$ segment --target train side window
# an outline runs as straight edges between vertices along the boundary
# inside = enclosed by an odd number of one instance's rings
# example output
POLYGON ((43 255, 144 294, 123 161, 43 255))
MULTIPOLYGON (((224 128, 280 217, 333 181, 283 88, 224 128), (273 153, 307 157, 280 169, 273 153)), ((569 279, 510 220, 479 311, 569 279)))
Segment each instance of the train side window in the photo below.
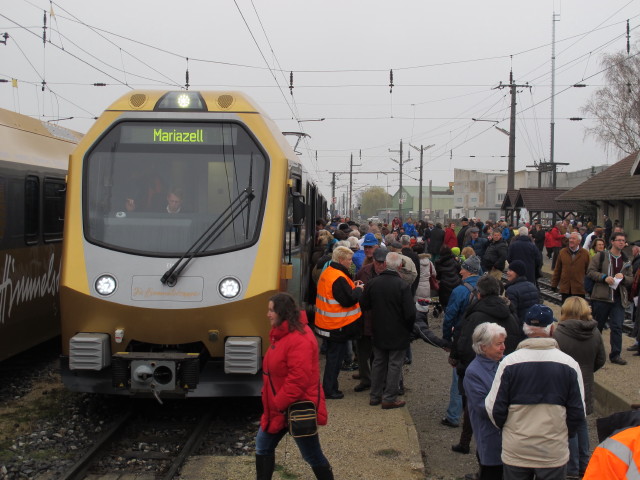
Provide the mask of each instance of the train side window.
POLYGON ((7 183, 5 177, 0 177, 0 244, 3 242, 7 233, 6 229, 7 225, 7 213, 8 208, 7 203, 7 183))
POLYGON ((43 184, 43 238, 45 242, 54 242, 62 240, 64 220, 65 202, 66 186, 64 180, 55 178, 45 178, 43 184))
POLYGON ((24 223, 25 241, 28 244, 34 244, 38 242, 39 232, 40 202, 40 179, 36 176, 28 175, 25 180, 25 225, 24 223))

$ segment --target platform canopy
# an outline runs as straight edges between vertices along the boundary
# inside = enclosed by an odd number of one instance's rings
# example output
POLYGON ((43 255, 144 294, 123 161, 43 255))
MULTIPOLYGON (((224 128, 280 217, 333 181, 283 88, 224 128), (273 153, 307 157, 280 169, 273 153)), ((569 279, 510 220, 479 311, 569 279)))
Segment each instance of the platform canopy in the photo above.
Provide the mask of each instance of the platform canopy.
POLYGON ((517 224, 520 218, 520 212, 524 207, 529 213, 531 222, 541 219, 543 213, 552 213, 554 220, 563 220, 572 215, 576 216, 584 209, 580 202, 561 200, 557 198, 569 190, 567 189, 539 188, 521 188, 523 189, 509 191, 505 197, 501 209, 505 211, 505 218, 509 224, 514 225, 514 215, 517 224))

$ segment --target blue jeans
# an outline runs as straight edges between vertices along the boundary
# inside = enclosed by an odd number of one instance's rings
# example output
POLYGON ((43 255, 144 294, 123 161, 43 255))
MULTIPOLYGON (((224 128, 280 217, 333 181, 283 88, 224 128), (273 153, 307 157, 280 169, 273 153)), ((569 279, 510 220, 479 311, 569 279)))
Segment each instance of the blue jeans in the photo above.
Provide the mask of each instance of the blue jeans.
POLYGON ((459 392, 458 385, 458 377, 456 368, 451 368, 452 372, 452 378, 450 390, 450 398, 448 407, 446 413, 446 417, 451 423, 458 424, 460 423, 460 419, 462 412, 463 407, 462 404, 462 397, 459 392))
POLYGON ((622 305, 620 297, 614 297, 614 303, 592 300, 593 315, 598 324, 599 331, 602 332, 606 322, 609 321, 610 331, 610 339, 611 351, 609 357, 611 359, 620 356, 622 345, 622 327, 624 319, 624 315, 625 311, 622 305))
POLYGON ((347 352, 347 342, 339 343, 331 340, 327 340, 326 361, 322 384, 325 395, 328 396, 337 393, 339 389, 338 376, 340 372, 340 368, 347 352))
POLYGON ((590 457, 589 438, 589 434, 586 419, 584 419, 573 436, 569 438, 569 445, 570 457, 567 466, 567 475, 578 475, 581 473, 585 472, 590 457))
MULTIPOLYGON (((330 465, 322 451, 319 440, 319 434, 307 437, 294 438, 304 460, 312 467, 316 467, 330 465)), ((287 432, 287 428, 277 433, 273 434, 265 432, 260 427, 256 437, 256 455, 265 455, 274 456, 277 445, 287 432)))

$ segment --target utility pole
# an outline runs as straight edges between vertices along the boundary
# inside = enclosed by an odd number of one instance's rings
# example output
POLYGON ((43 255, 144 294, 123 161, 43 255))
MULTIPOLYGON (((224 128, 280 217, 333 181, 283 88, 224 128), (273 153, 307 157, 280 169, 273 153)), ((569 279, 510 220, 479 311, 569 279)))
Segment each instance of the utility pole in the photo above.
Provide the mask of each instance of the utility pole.
POLYGON ((554 109, 555 93, 555 59, 556 61, 555 52, 555 27, 556 19, 559 15, 554 12, 552 18, 552 63, 551 70, 552 68, 551 89, 551 112, 550 135, 550 149, 551 179, 551 185, 554 190, 557 185, 557 167, 554 163, 554 144, 555 140, 554 136, 555 122, 555 113, 554 109))
POLYGON ((399 153, 400 157, 399 164, 399 182, 398 203, 398 209, 399 213, 398 216, 402 221, 402 188, 403 166, 403 144, 401 139, 400 142, 400 150, 393 150, 389 149, 389 152, 394 153, 399 153))
POLYGON ((335 194, 336 180, 336 174, 334 171, 332 174, 331 190, 332 202, 331 214, 332 218, 334 218, 336 214, 336 198, 335 194))
POLYGON ((500 84, 497 88, 501 88, 510 87, 511 101, 510 121, 509 142, 508 169, 508 180, 507 191, 514 190, 515 188, 515 148, 516 126, 516 89, 524 87, 531 88, 528 84, 520 85, 515 84, 513 80, 513 73, 511 70, 509 84, 505 85, 500 82, 500 84))
MULTIPOLYGON (((435 144, 432 144, 425 147, 422 144, 419 149, 415 146, 410 144, 410 146, 416 150, 420 150, 420 161, 419 184, 419 221, 422 220, 422 211, 423 211, 422 207, 423 189, 422 190, 423 182, 423 155, 425 151, 435 146, 435 144)), ((431 188, 430 190, 430 211, 431 209, 431 188)), ((431 180, 430 183, 431 186, 431 180)))
POLYGON ((349 216, 352 220, 352 189, 353 167, 353 154, 351 154, 350 156, 350 160, 349 181, 349 210, 348 208, 349 214, 349 216))

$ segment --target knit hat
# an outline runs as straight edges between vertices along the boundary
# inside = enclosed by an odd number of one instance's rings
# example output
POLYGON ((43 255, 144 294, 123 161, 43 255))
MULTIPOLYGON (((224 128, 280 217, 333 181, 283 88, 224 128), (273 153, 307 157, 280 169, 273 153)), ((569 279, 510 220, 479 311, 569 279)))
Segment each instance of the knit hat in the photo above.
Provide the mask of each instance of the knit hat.
POLYGON ((538 304, 535 304, 526 312, 525 317, 525 323, 531 326, 538 327, 546 327, 550 325, 556 321, 553 315, 553 311, 547 306, 538 304))
POLYGON ((367 233, 364 238, 364 240, 362 244, 362 246, 373 246, 378 245, 378 241, 373 233, 367 233))
POLYGON ((460 255, 460 248, 458 247, 453 247, 452 246, 451 251, 453 254, 453 255, 458 256, 460 255))
POLYGON ((475 275, 478 275, 480 271, 480 259, 475 255, 474 255, 465 260, 462 264, 462 268, 463 268, 471 273, 475 275))
POLYGON ((523 261, 521 260, 515 260, 510 263, 509 264, 508 269, 513 271, 514 272, 519 276, 526 276, 526 267, 523 261))

